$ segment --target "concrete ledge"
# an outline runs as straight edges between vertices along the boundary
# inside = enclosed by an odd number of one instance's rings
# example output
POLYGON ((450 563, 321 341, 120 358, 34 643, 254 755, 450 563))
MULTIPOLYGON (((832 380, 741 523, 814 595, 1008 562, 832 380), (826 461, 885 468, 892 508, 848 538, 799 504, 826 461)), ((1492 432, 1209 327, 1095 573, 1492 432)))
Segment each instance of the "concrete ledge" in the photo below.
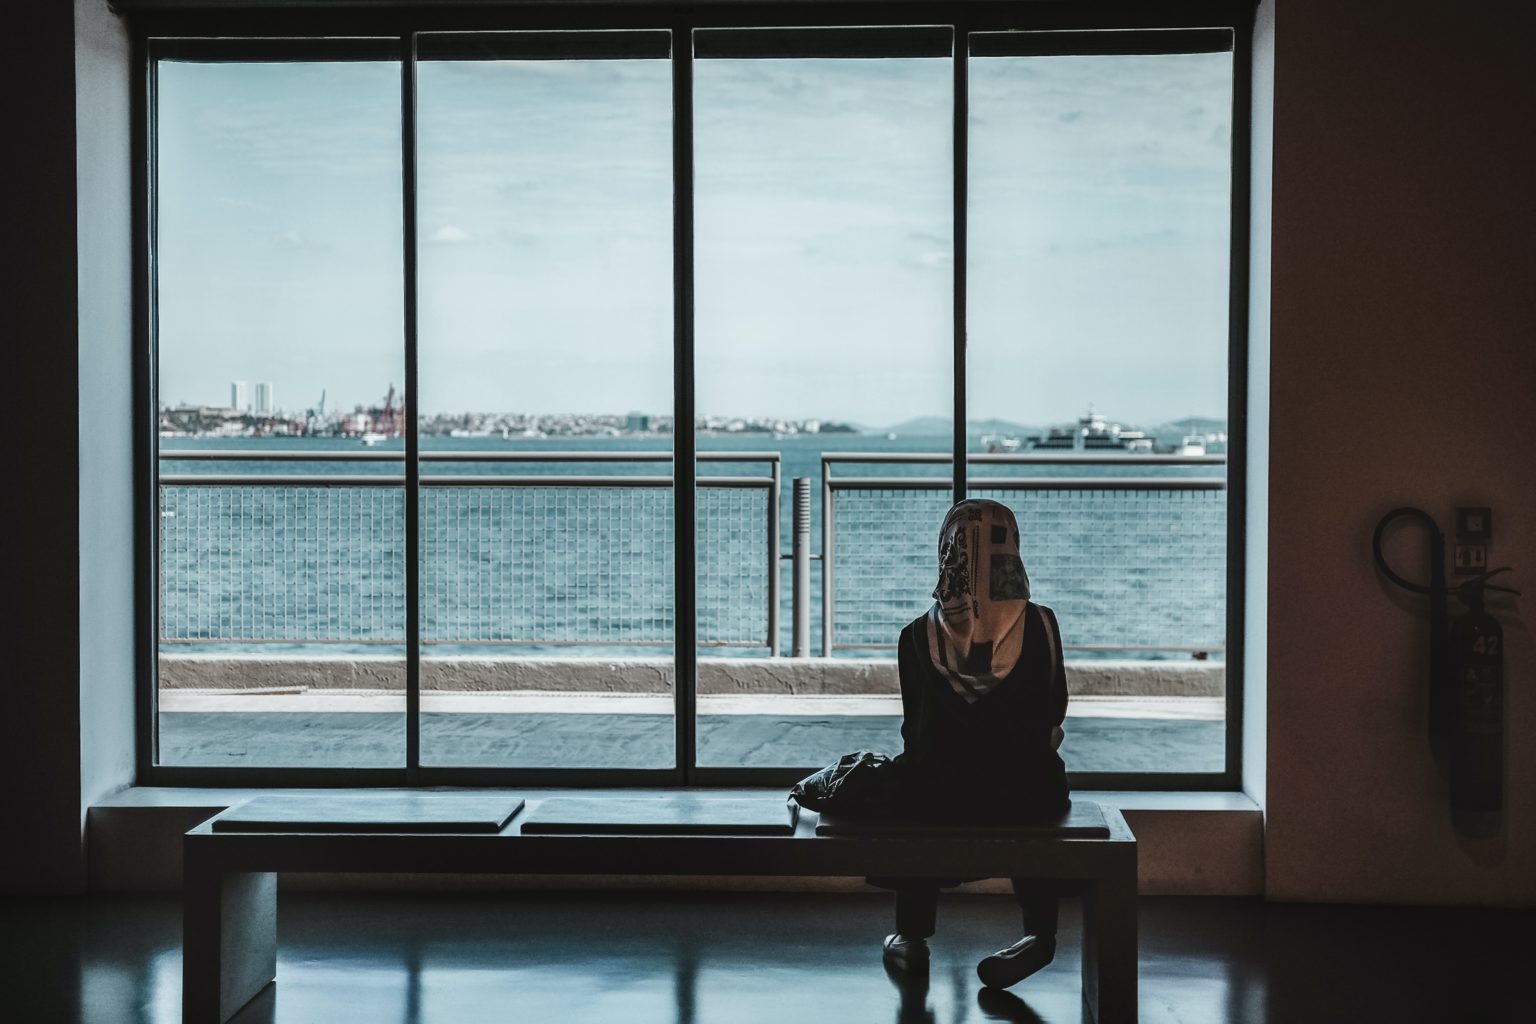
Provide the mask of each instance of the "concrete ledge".
MULTIPOLYGON (((1137 838, 1139 890, 1143 895, 1197 895, 1250 896, 1263 894, 1263 812, 1244 794, 1227 792, 1134 792, 1080 791, 1074 796, 1121 809, 1137 838)), ((177 891, 181 885, 181 834, 209 817, 260 793, 301 791, 243 789, 140 787, 118 793, 90 808, 87 819, 91 889, 97 891, 177 891)), ((778 891, 869 891, 857 880, 834 878, 675 876, 475 876, 321 875, 284 875, 284 888, 393 890, 494 889, 527 890, 638 888, 666 890, 695 889, 778 891)), ((962 887, 967 892, 1008 892, 1006 880, 990 880, 962 887)), ((551 794, 552 790, 521 788, 514 791, 528 798, 551 794)), ((592 794, 629 795, 639 791, 591 790, 592 794)), ((356 791, 303 790, 307 793, 356 791)))
MULTIPOLYGON (((674 674, 671 658, 530 658, 426 657, 422 664, 422 689, 449 692, 594 692, 671 694, 674 674)), ((319 690, 404 690, 405 680, 403 660, 385 656, 302 657, 297 656, 161 654, 159 663, 161 689, 270 691, 319 690)), ((791 658, 705 658, 699 660, 699 690, 701 694, 863 695, 900 693, 895 659, 791 658)), ((1224 662, 1186 661, 1079 660, 1067 662, 1069 692, 1085 696, 1224 696, 1224 662)))

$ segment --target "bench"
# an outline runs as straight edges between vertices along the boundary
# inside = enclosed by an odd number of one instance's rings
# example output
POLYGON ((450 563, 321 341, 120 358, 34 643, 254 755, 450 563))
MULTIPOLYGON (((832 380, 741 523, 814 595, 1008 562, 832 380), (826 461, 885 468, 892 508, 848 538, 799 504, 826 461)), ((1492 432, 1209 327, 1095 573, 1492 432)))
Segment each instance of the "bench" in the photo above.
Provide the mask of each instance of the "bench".
POLYGON ((295 812, 239 819, 239 807, 200 824, 184 835, 183 1021, 187 1024, 223 1024, 276 978, 276 877, 278 872, 534 874, 728 875, 1029 878, 1083 898, 1082 987, 1086 1006, 1099 1024, 1129 1024, 1137 1019, 1136 843, 1118 810, 1079 801, 1070 822, 1023 829, 984 829, 903 825, 877 828, 785 813, 782 792, 738 791, 711 793, 614 793, 599 797, 528 791, 520 796, 480 791, 395 794, 344 796, 346 813, 305 814, 304 798, 291 798, 295 812), (583 826, 581 812, 606 806, 614 810, 583 826), (621 819, 638 810, 650 819, 627 825, 621 819), (734 801, 736 812, 717 813, 734 801))

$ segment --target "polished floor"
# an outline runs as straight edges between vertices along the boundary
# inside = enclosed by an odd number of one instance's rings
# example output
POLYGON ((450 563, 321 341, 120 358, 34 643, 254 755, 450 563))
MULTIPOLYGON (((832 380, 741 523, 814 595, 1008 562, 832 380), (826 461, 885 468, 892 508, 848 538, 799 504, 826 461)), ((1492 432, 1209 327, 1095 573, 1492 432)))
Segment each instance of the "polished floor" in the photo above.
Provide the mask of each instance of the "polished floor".
MULTIPOLYGON (((978 957, 1017 936, 1016 910, 1008 896, 945 895, 927 985, 896 983, 881 967, 878 942, 889 925, 889 895, 665 893, 287 894, 281 898, 278 981, 236 1018, 242 1024, 469 1024, 548 1021, 575 1024, 798 1024, 1082 1021, 1075 905, 1067 901, 1057 962, 1009 994, 982 990, 973 973, 978 957)), ((1528 1022, 1536 1019, 1530 971, 1536 912, 1266 905, 1256 900, 1143 899, 1141 910, 1141 1020, 1146 1023, 1528 1022)), ((0 1020, 20 1024, 169 1024, 180 1019, 179 905, 174 897, 100 897, 89 899, 26 899, 0 904, 4 984, 0 1020)))

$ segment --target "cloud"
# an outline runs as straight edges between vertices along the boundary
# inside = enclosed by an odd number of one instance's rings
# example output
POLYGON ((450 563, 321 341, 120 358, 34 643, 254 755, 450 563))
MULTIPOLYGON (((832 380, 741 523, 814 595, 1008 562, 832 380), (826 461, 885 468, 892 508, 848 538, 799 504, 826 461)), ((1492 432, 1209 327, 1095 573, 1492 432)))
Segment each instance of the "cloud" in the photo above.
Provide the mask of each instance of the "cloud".
POLYGON ((322 252, 330 250, 331 246, 325 242, 314 239, 296 230, 289 229, 274 236, 274 240, 279 247, 295 251, 322 252))
POLYGON ((926 269, 946 268, 952 266, 953 258, 950 250, 929 250, 918 253, 903 260, 906 265, 917 268, 926 269))
POLYGON ((266 214, 273 212, 273 208, 269 205, 245 197, 215 196, 214 201, 222 205, 234 208, 248 210, 254 212, 266 214))
POLYGON ((433 232, 429 238, 430 242, 438 244, 458 244, 472 241, 473 237, 468 231, 453 225, 444 225, 433 232))
POLYGON ((1174 227, 1138 232, 1127 232, 1109 237, 1097 237, 1085 236, 1069 240, 1060 240, 1049 243, 1045 246, 1045 251, 1054 254, 1086 253, 1163 246, 1182 240, 1182 233, 1174 227))

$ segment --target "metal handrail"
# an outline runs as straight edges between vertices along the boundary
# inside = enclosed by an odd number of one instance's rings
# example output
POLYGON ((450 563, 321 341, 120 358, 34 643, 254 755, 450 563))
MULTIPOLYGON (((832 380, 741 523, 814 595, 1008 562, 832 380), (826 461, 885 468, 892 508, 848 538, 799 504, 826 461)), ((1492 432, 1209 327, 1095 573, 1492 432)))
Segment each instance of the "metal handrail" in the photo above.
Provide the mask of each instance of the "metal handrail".
MULTIPOLYGON (((949 477, 840 477, 833 474, 833 465, 953 464, 952 453, 835 452, 822 454, 822 553, 822 622, 821 655, 829 658, 833 651, 835 623, 834 570, 835 535, 832 503, 836 491, 905 489, 910 490, 951 490, 955 484, 949 477)), ((1226 477, 1167 476, 1112 477, 1036 476, 969 478, 967 490, 1068 491, 1134 491, 1157 490, 1202 491, 1226 490, 1226 477)), ((1112 452, 1092 453, 1075 452, 966 453, 966 462, 1009 465, 1132 466, 1226 465, 1226 454, 1183 455, 1164 453, 1137 454, 1112 452)), ((1153 645, 1112 647, 1108 645, 1065 645, 1068 649, 1099 652, 1112 650, 1193 652, 1217 649, 1209 646, 1153 645)), ((880 649, 895 645, 859 645, 860 649, 880 649)))
MULTIPOLYGON (((835 492, 886 489, 941 491, 954 487, 949 477, 836 476, 834 465, 953 464, 949 453, 836 452, 822 454, 822 552, 801 551, 801 557, 822 561, 822 656, 830 656, 834 643, 834 520, 832 506, 835 492)), ((769 451, 696 453, 700 463, 767 463, 769 476, 713 476, 696 478, 697 487, 767 489, 767 645, 772 656, 780 655, 779 562, 786 557, 780 550, 781 453, 769 451)), ((972 478, 968 485, 975 490, 1036 491, 1210 491, 1226 489, 1224 477, 1167 475, 1130 477, 1028 476, 972 478)), ((669 488, 676 484, 672 475, 438 474, 421 475, 422 488, 473 487, 669 488)), ((158 480, 162 486, 189 487, 232 486, 359 487, 400 487, 404 478, 395 474, 239 473, 164 473, 158 480)), ((981 453, 967 456, 967 461, 996 465, 1091 466, 1205 466, 1225 464, 1226 455, 1032 453, 981 453)), ((536 451, 422 451, 420 461, 428 463, 672 463, 673 452, 536 451)), ((284 462, 405 463, 404 451, 315 451, 186 449, 161 451, 160 461, 280 463, 284 462)), ((1196 651, 1211 647, 1167 645, 1113 648, 1127 650, 1196 651)), ((1105 645, 1073 645, 1074 650, 1110 650, 1105 645)))
POLYGON ((404 452, 387 450, 376 451, 304 450, 285 451, 277 450, 176 449, 158 451, 158 458, 162 461, 312 461, 404 462, 404 452))
MULTIPOLYGON (((1124 652, 1147 653, 1182 653, 1197 654, 1202 652, 1225 651, 1224 645, 1163 645, 1091 644, 1063 643, 1063 651, 1102 653, 1124 652)), ((898 644, 894 642, 860 643, 852 645, 843 645, 845 649, 880 651, 897 649, 898 644)))
MULTIPOLYGON (((581 488, 601 487, 670 488, 675 484, 674 477, 649 475, 518 475, 489 474, 425 475, 420 478, 420 487, 548 487, 565 486, 581 488)), ((162 474, 158 482, 163 486, 243 486, 402 487, 403 477, 381 474, 257 474, 162 474)), ((696 477, 696 486, 727 488, 771 488, 774 482, 768 477, 721 477, 696 477)))
MULTIPOLYGON (((766 643, 771 657, 781 654, 779 598, 781 453, 772 451, 711 451, 695 453, 699 462, 768 465, 768 476, 696 476, 695 486, 705 488, 763 489, 767 490, 766 643)), ((677 482, 671 475, 583 475, 487 474, 425 474, 418 477, 421 488, 472 487, 670 488, 677 482)), ((405 477, 390 473, 362 474, 270 473, 161 473, 157 483, 163 487, 256 486, 339 487, 403 487, 405 477)), ((676 460, 670 451, 638 452, 570 451, 466 451, 421 451, 420 463, 670 463, 676 460)), ((159 452, 160 462, 198 461, 278 463, 285 462, 320 462, 405 463, 404 451, 170 449, 159 452)), ((649 642, 623 641, 624 645, 645 645, 649 642)))
MULTIPOLYGON (((1091 454, 1079 452, 1030 452, 1026 453, 967 453, 965 462, 1031 465, 1192 465, 1225 464, 1228 457, 1222 453, 1210 453, 1202 455, 1183 455, 1171 453, 1151 453, 1145 454, 1106 452, 1091 454)), ((862 463, 947 464, 955 461, 950 453, 836 452, 822 454, 822 463, 862 463)))
MULTIPOLYGON (((1012 477, 970 478, 966 485, 973 490, 1222 490, 1226 488, 1226 479, 1221 477, 1012 477)), ((827 483, 830 490, 910 489, 915 490, 952 490, 953 482, 946 478, 902 477, 828 477, 827 483)))
MULTIPOLYGON (((160 461, 244 461, 267 462, 312 461, 327 462, 405 462, 404 451, 283 450, 171 449, 158 452, 160 461)), ((565 451, 538 452, 530 451, 466 451, 424 451, 419 454, 419 462, 592 462, 605 463, 642 462, 657 463, 675 461, 672 451, 636 452, 565 451)), ((782 454, 772 451, 703 451, 695 453, 697 461, 749 463, 780 463, 782 454)))

